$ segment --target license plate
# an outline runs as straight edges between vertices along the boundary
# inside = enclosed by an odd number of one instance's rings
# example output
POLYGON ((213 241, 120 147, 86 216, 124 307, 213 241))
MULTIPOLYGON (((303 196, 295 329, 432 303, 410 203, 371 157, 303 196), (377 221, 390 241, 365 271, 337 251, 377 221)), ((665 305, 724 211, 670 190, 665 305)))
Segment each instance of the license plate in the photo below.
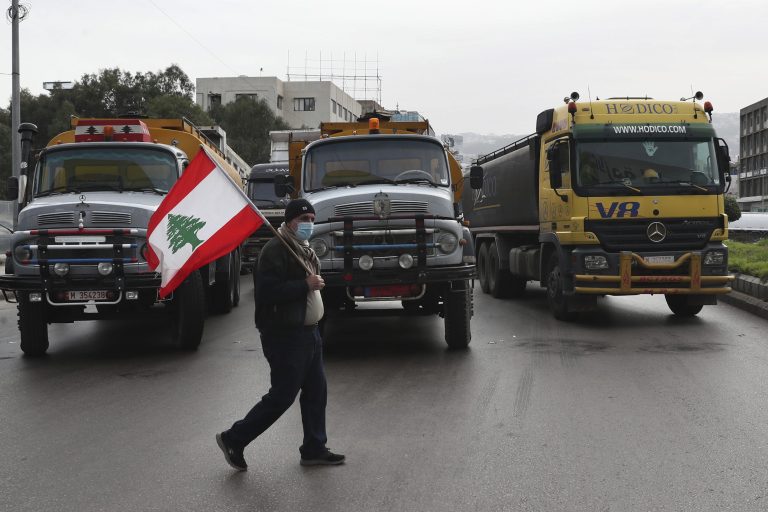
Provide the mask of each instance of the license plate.
POLYGON ((111 297, 108 296, 108 291, 104 290, 78 290, 76 291, 70 291, 66 292, 66 300, 71 301, 78 301, 76 302, 93 300, 96 301, 102 301, 107 300, 111 297))
POLYGON ((655 264, 670 264, 675 262, 675 257, 672 255, 666 255, 664 256, 648 256, 644 258, 646 263, 655 264))

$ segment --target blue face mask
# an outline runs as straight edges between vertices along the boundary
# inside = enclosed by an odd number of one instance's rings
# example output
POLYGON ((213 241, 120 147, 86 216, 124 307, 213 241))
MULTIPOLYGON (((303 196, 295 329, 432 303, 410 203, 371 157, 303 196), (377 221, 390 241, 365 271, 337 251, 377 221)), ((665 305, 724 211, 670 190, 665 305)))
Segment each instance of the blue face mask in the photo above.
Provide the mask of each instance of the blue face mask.
POLYGON ((296 233, 298 238, 304 241, 308 241, 311 236, 313 232, 313 222, 299 222, 297 228, 296 233))

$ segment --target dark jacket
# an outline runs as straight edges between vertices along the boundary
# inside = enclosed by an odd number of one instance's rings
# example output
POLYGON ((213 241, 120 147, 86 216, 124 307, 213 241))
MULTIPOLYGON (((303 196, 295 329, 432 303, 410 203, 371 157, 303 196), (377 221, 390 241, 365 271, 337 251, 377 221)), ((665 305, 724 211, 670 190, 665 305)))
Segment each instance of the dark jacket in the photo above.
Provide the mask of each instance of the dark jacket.
POLYGON ((306 314, 307 297, 309 290, 306 271, 288 251, 281 241, 275 237, 264 246, 260 254, 257 268, 254 275, 255 313, 255 322, 258 330, 295 329, 303 327, 306 314))

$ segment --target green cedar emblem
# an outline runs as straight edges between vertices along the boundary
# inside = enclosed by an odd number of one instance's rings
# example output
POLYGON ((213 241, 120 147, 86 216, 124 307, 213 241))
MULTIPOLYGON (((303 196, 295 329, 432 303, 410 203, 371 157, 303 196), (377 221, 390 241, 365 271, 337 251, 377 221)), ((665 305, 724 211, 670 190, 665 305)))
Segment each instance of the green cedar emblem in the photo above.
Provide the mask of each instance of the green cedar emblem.
POLYGON ((187 244, 192 245, 194 251, 203 241, 197 237, 197 232, 207 223, 197 218, 189 216, 169 214, 166 234, 168 242, 173 254, 174 254, 187 244))

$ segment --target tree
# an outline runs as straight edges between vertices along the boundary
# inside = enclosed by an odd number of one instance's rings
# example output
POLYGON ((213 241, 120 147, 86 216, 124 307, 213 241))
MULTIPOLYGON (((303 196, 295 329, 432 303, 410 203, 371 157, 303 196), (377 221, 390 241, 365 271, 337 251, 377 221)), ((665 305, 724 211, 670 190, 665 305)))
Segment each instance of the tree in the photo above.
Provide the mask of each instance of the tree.
POLYGON ((268 162, 270 155, 270 147, 269 132, 273 130, 282 130, 289 129, 288 124, 281 118, 275 115, 265 100, 255 100, 249 97, 241 97, 235 101, 212 109, 209 113, 218 124, 226 131, 228 144, 247 162, 254 164, 268 162))
POLYGON ((737 221, 741 216, 741 212, 740 208, 736 199, 733 195, 727 194, 725 197, 724 209, 728 217, 729 222, 737 221))
POLYGON ((195 125, 202 126, 210 125, 214 123, 211 117, 196 104, 191 102, 185 97, 166 95, 152 98, 147 104, 146 114, 151 118, 174 118, 185 117, 193 122, 195 125))

